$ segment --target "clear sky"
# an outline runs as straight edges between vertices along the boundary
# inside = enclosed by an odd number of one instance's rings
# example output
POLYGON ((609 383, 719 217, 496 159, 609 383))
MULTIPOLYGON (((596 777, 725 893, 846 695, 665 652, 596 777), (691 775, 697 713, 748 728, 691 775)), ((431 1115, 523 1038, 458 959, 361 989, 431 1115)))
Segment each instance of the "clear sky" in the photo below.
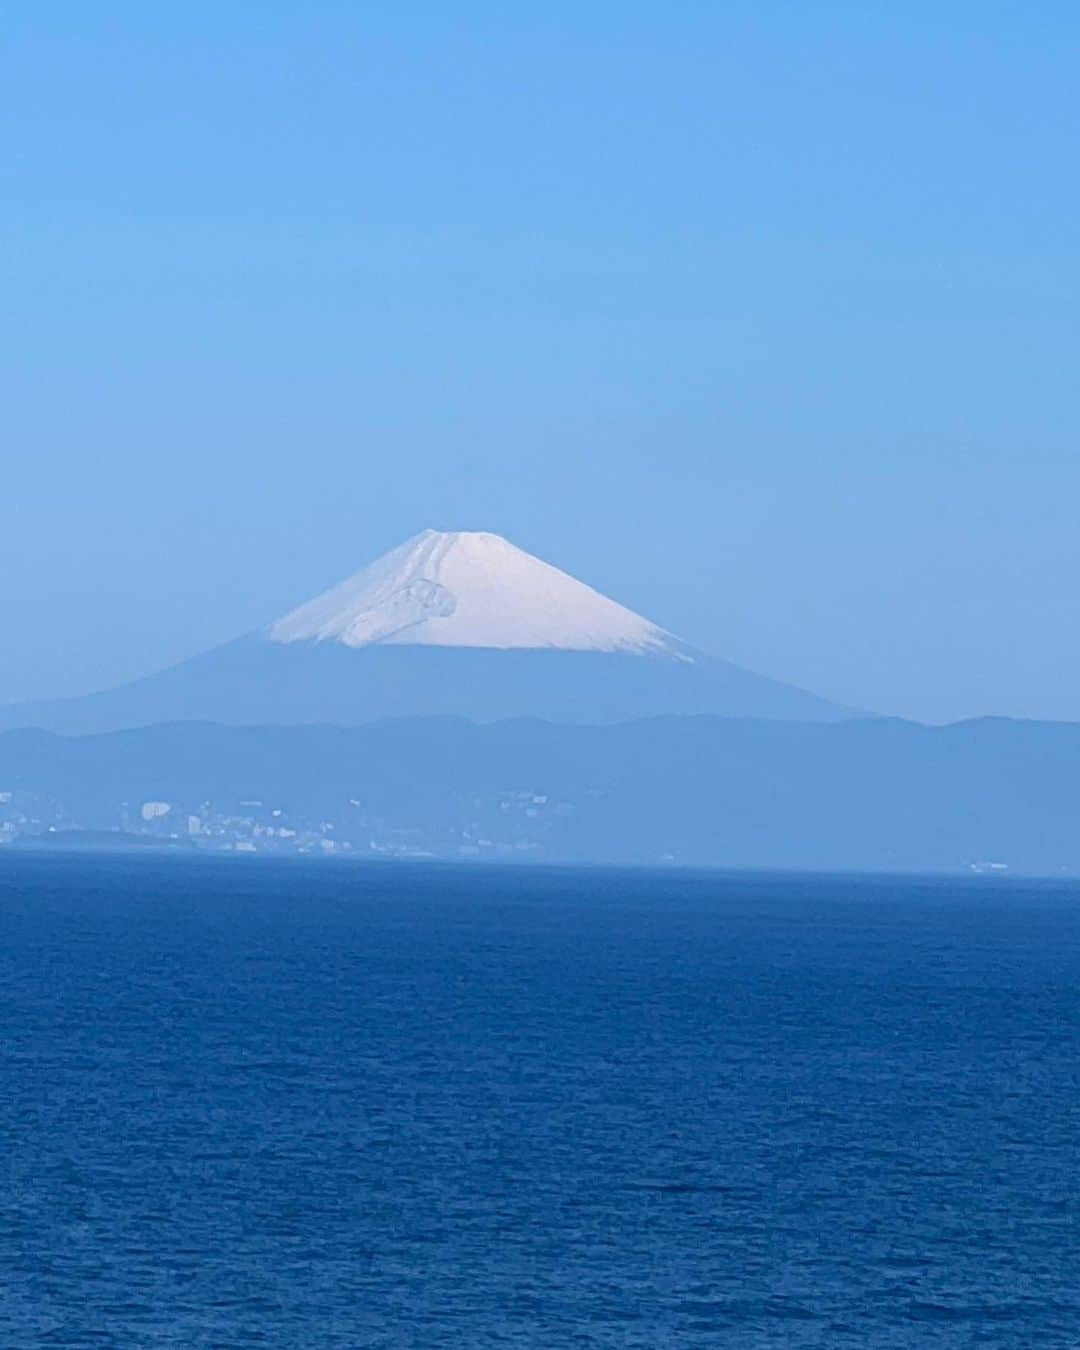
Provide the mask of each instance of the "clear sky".
POLYGON ((4 116, 0 471, 0 699, 78 692, 163 665, 266 622, 421 528, 496 530, 717 653, 853 705, 939 720, 986 712, 1080 718, 1080 458, 1077 371, 1079 8, 1075 3, 656 2, 440 3, 9 0, 0 19, 0 85, 4 116))

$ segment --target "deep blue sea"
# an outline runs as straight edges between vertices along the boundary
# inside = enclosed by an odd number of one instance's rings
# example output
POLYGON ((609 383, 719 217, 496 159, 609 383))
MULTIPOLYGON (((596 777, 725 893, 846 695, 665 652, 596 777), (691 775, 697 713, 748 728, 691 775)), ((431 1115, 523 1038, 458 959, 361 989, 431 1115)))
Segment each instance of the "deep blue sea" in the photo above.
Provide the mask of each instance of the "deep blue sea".
POLYGON ((0 1347, 760 1347, 1077 1347, 1080 1335, 1080 888, 1018 881, 741 876, 190 859, 0 855, 0 1178, 0 1347))

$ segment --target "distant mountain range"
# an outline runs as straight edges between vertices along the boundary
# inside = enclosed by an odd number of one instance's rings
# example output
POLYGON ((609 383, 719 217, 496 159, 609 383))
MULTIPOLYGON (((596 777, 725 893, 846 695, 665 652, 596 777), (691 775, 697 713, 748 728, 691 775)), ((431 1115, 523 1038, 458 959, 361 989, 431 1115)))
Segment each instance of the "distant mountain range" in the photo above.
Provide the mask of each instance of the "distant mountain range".
POLYGON ((25 703, 0 709, 0 727, 36 726, 67 733, 97 732, 179 719, 203 719, 235 725, 332 723, 351 726, 386 717, 452 715, 483 721, 520 717, 598 724, 652 716, 700 714, 833 721, 855 714, 804 691, 707 655, 560 570, 524 552, 494 533, 424 531, 349 578, 261 631, 129 684, 80 698, 25 703))
POLYGON ((704 717, 666 717, 597 728, 519 720, 480 725, 454 718, 408 719, 358 727, 234 727, 187 723, 70 739, 31 729, 0 734, 0 841, 73 829, 119 831, 213 849, 349 852, 354 856, 416 855, 765 867, 969 869, 1080 873, 1080 725, 986 719, 933 728, 896 720, 858 719, 830 724, 704 717))

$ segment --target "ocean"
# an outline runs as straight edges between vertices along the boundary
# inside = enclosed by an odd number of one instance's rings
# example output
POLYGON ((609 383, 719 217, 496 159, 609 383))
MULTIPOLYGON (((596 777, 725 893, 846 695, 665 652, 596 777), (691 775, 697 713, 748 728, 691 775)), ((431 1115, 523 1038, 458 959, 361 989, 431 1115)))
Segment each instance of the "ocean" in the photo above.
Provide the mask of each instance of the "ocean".
POLYGON ((1015 880, 703 874, 187 858, 0 853, 0 1142, 0 1344, 4 1347, 740 1347, 1076 1347, 1080 1339, 1080 888, 1015 880))

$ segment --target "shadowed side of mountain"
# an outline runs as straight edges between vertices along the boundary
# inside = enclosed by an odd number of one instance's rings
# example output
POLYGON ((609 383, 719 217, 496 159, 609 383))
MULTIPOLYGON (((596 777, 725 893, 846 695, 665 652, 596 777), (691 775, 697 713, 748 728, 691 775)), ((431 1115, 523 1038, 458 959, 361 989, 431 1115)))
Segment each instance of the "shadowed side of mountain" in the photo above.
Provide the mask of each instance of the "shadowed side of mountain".
POLYGON ((252 635, 127 685, 79 698, 26 703, 0 708, 0 728, 36 726, 68 734, 86 734, 174 720, 206 720, 235 725, 332 723, 347 727, 383 718, 452 715, 484 722, 531 716, 554 722, 606 724, 652 716, 709 714, 717 716, 833 721, 857 715, 803 690, 709 657, 686 660, 605 652, 529 649, 495 650, 461 647, 372 645, 356 649, 334 642, 273 642, 252 635))

